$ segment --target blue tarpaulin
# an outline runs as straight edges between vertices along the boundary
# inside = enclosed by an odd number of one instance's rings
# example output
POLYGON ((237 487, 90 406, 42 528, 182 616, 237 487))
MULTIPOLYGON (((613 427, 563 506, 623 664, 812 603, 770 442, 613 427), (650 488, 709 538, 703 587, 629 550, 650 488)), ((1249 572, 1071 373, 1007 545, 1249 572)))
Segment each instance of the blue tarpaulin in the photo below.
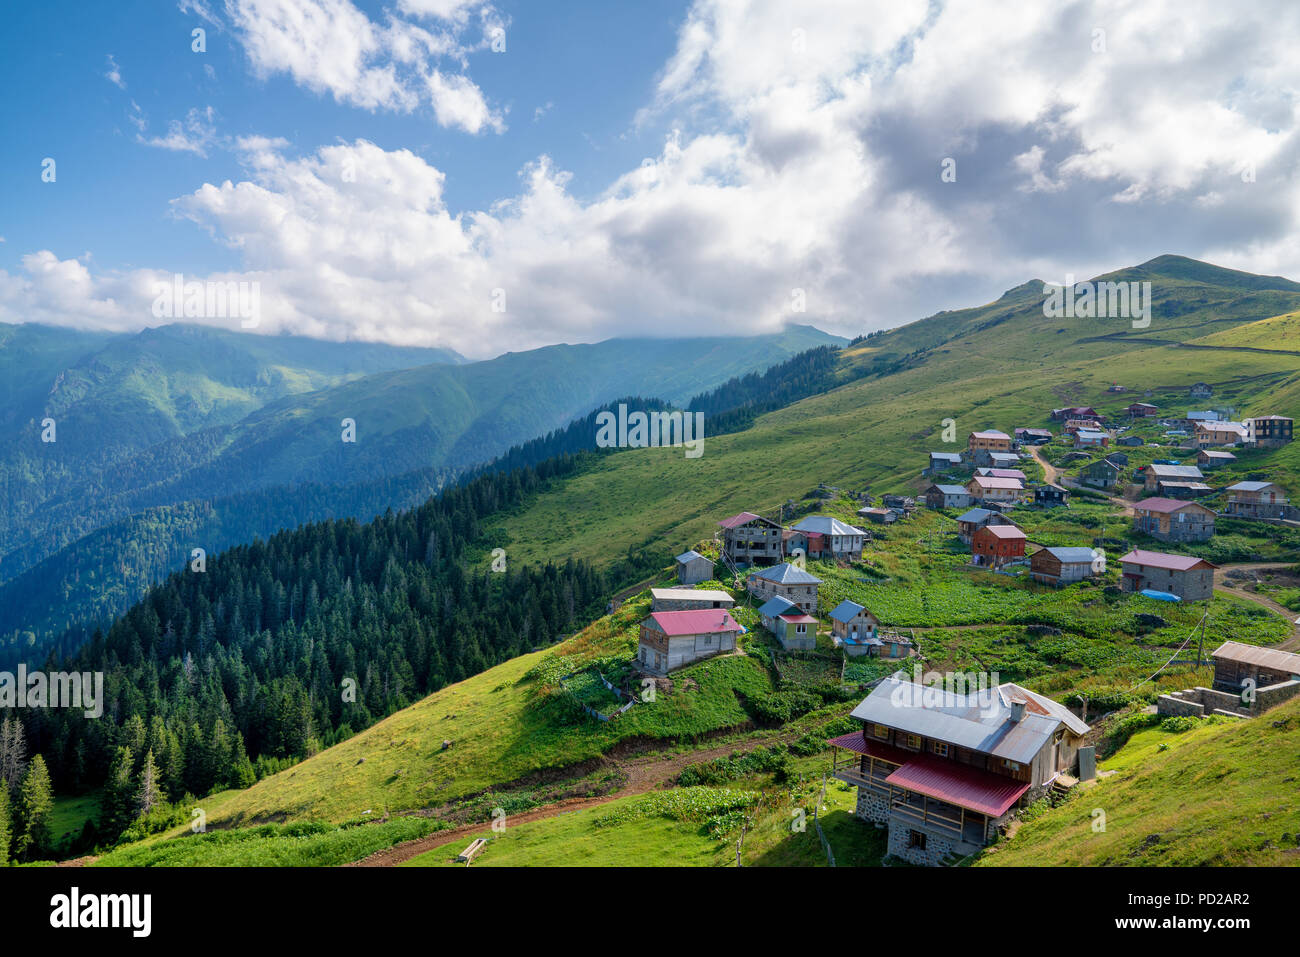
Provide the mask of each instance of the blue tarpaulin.
POLYGON ((1144 589, 1139 593, 1146 597, 1162 601, 1173 602, 1177 602, 1182 601, 1180 597, 1173 594, 1152 589, 1144 589))

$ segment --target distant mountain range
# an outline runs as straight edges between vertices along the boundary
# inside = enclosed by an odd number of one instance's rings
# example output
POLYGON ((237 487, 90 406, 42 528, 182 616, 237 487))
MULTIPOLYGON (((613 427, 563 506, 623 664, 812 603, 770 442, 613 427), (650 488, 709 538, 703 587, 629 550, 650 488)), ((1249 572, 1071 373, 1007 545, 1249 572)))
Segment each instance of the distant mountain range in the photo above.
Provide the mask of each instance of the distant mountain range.
MULTIPOLYGON (((234 333, 178 324, 127 336, 23 325, 0 327, 0 428, 13 438, 0 451, 0 583, 8 582, 64 549, 101 553, 124 534, 138 543, 158 538, 161 527, 212 529, 212 502, 244 495, 239 521, 215 545, 226 545, 322 515, 346 515, 390 494, 402 504, 437 490, 444 482, 619 398, 638 395, 678 405, 737 376, 761 370, 815 347, 846 342, 805 325, 758 337, 612 340, 592 345, 557 345, 471 363, 454 352, 234 333), (344 419, 355 422, 355 442, 343 441, 344 419), (42 442, 45 420, 53 420, 55 442, 42 442)), ((109 596, 126 587, 107 607, 116 608, 166 568, 160 553, 132 547, 113 550, 111 581, 101 567, 89 582, 76 577, 66 587, 109 596)), ((0 599, 0 635, 37 624, 3 618, 7 603, 0 599)))

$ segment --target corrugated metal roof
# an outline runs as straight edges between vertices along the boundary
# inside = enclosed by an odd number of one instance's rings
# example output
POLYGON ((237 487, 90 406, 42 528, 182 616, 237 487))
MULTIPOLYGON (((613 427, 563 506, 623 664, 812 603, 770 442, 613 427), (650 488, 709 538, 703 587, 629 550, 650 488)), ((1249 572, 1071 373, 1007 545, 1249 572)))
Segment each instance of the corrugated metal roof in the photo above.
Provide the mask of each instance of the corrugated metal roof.
POLYGON ((734 601, 734 597, 725 591, 714 589, 698 589, 686 587, 671 587, 667 588, 651 588, 652 597, 656 599, 675 600, 725 601, 734 601))
POLYGON ((912 758, 914 754, 886 743, 866 738, 862 731, 856 731, 828 740, 830 746, 844 749, 860 755, 865 755, 897 765, 902 765, 912 758))
POLYGON ((976 476, 970 480, 982 489, 1023 490, 1021 480, 1012 478, 998 478, 990 476, 976 476))
POLYGON ((650 616, 667 636, 676 636, 739 631, 739 626, 727 611, 722 609, 690 610, 654 612, 650 616))
MULTIPOLYGON (((1197 503, 1185 500, 1172 499, 1163 497, 1153 497, 1136 501, 1133 506, 1134 509, 1161 513, 1171 513, 1176 512, 1184 508, 1193 507, 1209 511, 1206 507, 1197 503)), ((1175 485, 1178 483, 1163 483, 1167 485, 1175 485)))
POLYGON ((913 684, 896 673, 876 687, 852 712, 852 716, 860 720, 879 723, 908 732, 1021 763, 1029 763, 1062 722, 1059 716, 1026 713, 1019 722, 1011 721, 1011 709, 1001 689, 989 689, 973 694, 956 694, 942 689, 913 684))
POLYGON ((990 534, 997 538, 1009 540, 1022 539, 1027 537, 1021 529, 1013 525, 988 525, 979 531, 990 534))
POLYGON ((982 522, 986 521, 988 517, 994 514, 1000 514, 992 510, 979 507, 976 507, 969 510, 958 517, 957 521, 970 523, 975 522, 982 522))
POLYGON ((808 516, 792 527, 793 529, 808 534, 829 535, 866 535, 864 531, 832 517, 826 516, 808 516))
POLYGON ((1274 485, 1274 483, 1259 481, 1243 481, 1227 487, 1227 491, 1245 491, 1250 492, 1257 491, 1261 491, 1274 485))
POLYGON ((678 563, 684 563, 703 558, 711 564, 715 563, 711 560, 694 550, 689 550, 676 557, 675 561, 678 563))
POLYGON ((1300 675, 1300 654, 1298 654, 1231 641, 1226 641, 1210 655, 1214 658, 1221 658, 1231 661, 1259 666, 1294 675, 1300 675))
POLYGON ((985 439, 1010 439, 1010 436, 998 430, 975 431, 971 434, 976 438, 985 439))
POLYGON ((1048 547, 1041 550, 1050 554, 1062 563, 1071 564, 1084 563, 1091 564, 1093 557, 1092 549, 1085 547, 1048 547))
POLYGON ((1172 478, 1200 479, 1204 477, 1200 469, 1195 466, 1177 466, 1153 464, 1148 466, 1149 470, 1159 478, 1167 477, 1172 478))
POLYGON ((787 585, 794 584, 821 584, 822 580, 788 562, 784 562, 769 568, 760 569, 752 573, 752 577, 787 585))
POLYGON ((1029 784, 978 769, 925 755, 917 755, 887 777, 886 784, 926 795, 993 818, 1001 817, 1029 788, 1029 784))
POLYGON ((786 612, 790 609, 796 607, 793 603, 781 596, 774 596, 761 606, 758 610, 760 616, 772 618, 778 617, 786 612))
POLYGON ((932 487, 938 490, 945 495, 969 495, 968 491, 965 486, 948 484, 937 484, 932 487))
MULTIPOLYGON (((850 600, 845 599, 830 612, 829 617, 837 621, 847 623, 860 613, 867 610, 864 606, 850 600)), ((872 619, 876 616, 871 615, 872 619)), ((872 614, 868 611, 868 615, 872 614)))
POLYGON ((1179 571, 1189 570, 1203 563, 1212 569, 1218 566, 1198 557, 1135 549, 1120 558, 1120 562, 1126 564, 1133 564, 1179 571))
POLYGON ((762 520, 760 516, 750 512, 745 511, 732 516, 719 521, 718 525, 727 529, 734 528, 748 523, 757 520, 767 521, 768 524, 776 524, 766 520, 762 520))

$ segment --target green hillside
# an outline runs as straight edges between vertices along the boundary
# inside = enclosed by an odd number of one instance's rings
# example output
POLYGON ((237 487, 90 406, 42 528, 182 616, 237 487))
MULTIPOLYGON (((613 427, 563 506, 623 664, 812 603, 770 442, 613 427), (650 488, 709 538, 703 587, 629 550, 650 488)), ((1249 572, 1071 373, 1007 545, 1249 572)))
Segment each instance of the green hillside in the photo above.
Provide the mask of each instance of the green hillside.
MULTIPOLYGON (((783 333, 739 339, 613 340, 590 346, 553 346, 469 364, 433 351, 247 336, 188 327, 165 327, 109 344, 43 383, 48 395, 32 396, 15 440, 2 452, 7 474, 0 520, 0 580, 10 579, 81 536, 147 509, 308 482, 344 486, 431 468, 446 475, 486 462, 513 446, 545 434, 617 397, 640 394, 678 401, 814 347, 843 341, 808 327, 793 327, 783 333), (58 422, 58 442, 42 443, 38 423, 48 415, 58 422), (356 443, 343 443, 341 421, 356 422, 356 443)), ((259 528, 264 536, 281 526, 259 528)))
MULTIPOLYGON (((840 353, 839 387, 759 416, 747 429, 706 438, 703 456, 688 460, 679 449, 636 449, 578 459, 551 479, 487 508, 466 537, 465 568, 482 569, 492 548, 503 548, 513 568, 579 559, 598 569, 632 557, 667 559, 687 546, 709 549, 717 518, 745 509, 828 514, 856 522, 857 500, 844 490, 916 491, 927 450, 962 448, 970 430, 1045 425, 1052 407, 1088 403, 1113 414, 1140 395, 1174 417, 1195 406, 1186 391, 1197 380, 1214 384, 1213 406, 1230 405, 1242 413, 1300 413, 1300 374, 1284 339, 1268 352, 1205 339, 1234 335, 1256 339, 1256 325, 1300 308, 1294 284, 1164 257, 1116 276, 1134 275, 1153 282, 1153 322, 1138 330, 1119 320, 1045 319, 1040 284, 1025 284, 988 306, 944 314, 856 341, 840 353)), ((451 685, 247 788, 199 799, 217 829, 286 821, 336 825, 370 814, 417 814, 448 825, 484 823, 497 806, 514 815, 577 797, 602 799, 687 782, 771 789, 794 773, 816 777, 826 737, 846 731, 845 714, 860 697, 859 684, 883 674, 888 662, 855 662, 845 669, 824 634, 812 659, 786 659, 743 601, 736 618, 750 629, 737 653, 675 671, 670 687, 608 724, 591 720, 577 704, 610 705, 593 673, 618 677, 627 672, 649 596, 644 591, 563 643, 511 659, 451 685)), ((1300 638, 1291 624, 1245 594, 1218 591, 1208 605, 1172 606, 1118 592, 1116 558, 1132 547, 1153 547, 1104 496, 1076 495, 1070 509, 1019 512, 1032 544, 1104 544, 1110 567, 1101 580, 1056 590, 966 567, 966 551, 956 542, 954 513, 925 510, 896 526, 876 527, 863 562, 846 571, 815 561, 809 567, 823 579, 823 613, 842 597, 860 601, 890 626, 914 632, 926 668, 989 671, 1061 700, 1089 700, 1093 717, 1116 708, 1140 708, 1164 691, 1207 681, 1206 669, 1166 663, 1190 642, 1204 612, 1206 639, 1292 647, 1300 638)), ((1300 529, 1225 520, 1215 540, 1185 549, 1221 562, 1300 562, 1300 529)), ((1277 450, 1249 450, 1213 480, 1265 476, 1300 494, 1300 444, 1277 450)), ((720 862, 718 847, 697 842, 698 821, 674 830, 661 814, 639 815, 659 837, 621 820, 628 846, 660 839, 680 846, 699 863, 720 862)), ((592 844, 588 825, 540 822, 536 831, 592 844)), ((808 850, 771 839, 770 860, 809 863, 808 850)), ((1132 449, 1128 472, 1156 457, 1189 457, 1163 446, 1132 449)), ((559 860, 534 840, 511 851, 520 863, 559 860)), ((1049 461, 1063 461, 1066 448, 1057 441, 1043 450, 1049 461)), ((382 628, 364 631, 378 654, 385 650, 382 628)), ((868 858, 882 850, 868 841, 851 852, 868 858)), ((1152 422, 1137 431, 1159 442, 1162 430, 1152 422)), ((618 574, 644 576, 644 565, 628 563, 618 574)), ((410 561, 418 535, 398 547, 410 561)), ((383 525, 365 535, 389 537, 383 525)))
POLYGON ((1112 759, 1101 763, 1102 778, 1078 790, 1068 801, 1025 822, 1012 838, 985 852, 977 864, 991 866, 1271 866, 1300 864, 1300 802, 1296 801, 1300 767, 1300 700, 1292 700, 1252 720, 1221 723, 1176 721, 1171 727, 1195 724, 1193 730, 1175 731, 1154 727, 1134 735, 1112 759), (1098 808, 1104 815, 1104 830, 1095 828, 1098 808))

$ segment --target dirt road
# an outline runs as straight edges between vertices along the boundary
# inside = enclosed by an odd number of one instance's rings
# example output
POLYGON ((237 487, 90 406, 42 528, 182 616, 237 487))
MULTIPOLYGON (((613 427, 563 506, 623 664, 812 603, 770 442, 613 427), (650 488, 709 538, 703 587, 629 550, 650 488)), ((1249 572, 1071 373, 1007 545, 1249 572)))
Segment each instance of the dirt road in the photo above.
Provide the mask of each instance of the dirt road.
POLYGON ((1287 608, 1267 597, 1228 583, 1227 572, 1235 570, 1263 571, 1270 570, 1276 571, 1295 567, 1290 563, 1236 563, 1221 565, 1214 573, 1214 586, 1216 590, 1256 603, 1283 617, 1291 625, 1292 633, 1290 638, 1275 647, 1279 650, 1294 651, 1300 649, 1300 624, 1295 623, 1300 614, 1287 608))
MULTIPOLYGON (((609 763, 627 774, 627 785, 613 793, 589 798, 573 798, 510 816, 507 823, 513 826, 605 804, 623 797, 645 793, 670 783, 689 765, 755 749, 791 739, 791 735, 769 737, 667 756, 655 755, 609 763)), ((343 866, 380 867, 395 866, 435 848, 451 844, 466 843, 475 836, 480 836, 491 827, 486 821, 438 832, 379 851, 362 860, 343 866)))
MULTIPOLYGON (((1038 447, 1030 446, 1028 449, 1030 456, 1043 468, 1045 481, 1069 489, 1080 490, 1085 488, 1073 479, 1065 478, 1062 471, 1049 463, 1038 447)), ((1120 496, 1106 495, 1106 499, 1120 510, 1125 517, 1132 517, 1134 513, 1133 503, 1120 496)))

